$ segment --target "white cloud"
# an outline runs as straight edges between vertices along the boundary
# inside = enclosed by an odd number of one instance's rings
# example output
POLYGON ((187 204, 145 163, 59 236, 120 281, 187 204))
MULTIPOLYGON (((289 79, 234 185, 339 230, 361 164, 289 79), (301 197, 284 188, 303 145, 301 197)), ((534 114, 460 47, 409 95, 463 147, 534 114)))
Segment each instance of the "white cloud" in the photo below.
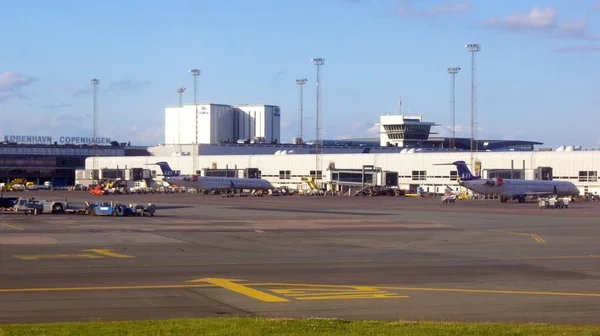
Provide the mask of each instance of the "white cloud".
POLYGON ((56 109, 67 108, 72 107, 72 105, 67 103, 61 102, 62 103, 54 104, 46 104, 41 106, 42 108, 56 110, 56 109))
POLYGON ((402 17, 437 17, 465 12, 471 8, 470 1, 455 2, 451 2, 445 3, 435 7, 418 9, 414 8, 413 1, 405 0, 402 5, 398 9, 398 15, 402 17))
POLYGON ((497 27, 511 29, 552 29, 556 27, 557 21, 557 12, 554 8, 550 7, 542 10, 538 7, 534 7, 528 14, 517 14, 511 15, 505 18, 494 18, 483 22, 484 26, 497 27))
POLYGON ((282 120, 280 123, 280 127, 281 129, 285 129, 292 128, 290 127, 296 123, 288 120, 282 120))
POLYGON ((22 89, 30 85, 38 79, 28 76, 19 72, 5 72, 0 74, 0 101, 15 97, 27 98, 22 92, 22 89))
POLYGON ((377 137, 380 135, 380 126, 379 124, 375 124, 366 130, 366 133, 368 136, 377 137))
MULTIPOLYGON (((134 81, 130 79, 122 79, 124 80, 113 81, 108 83, 104 92, 116 92, 131 91, 141 87, 146 86, 150 84, 150 80, 142 81, 134 81)), ((93 92, 93 86, 90 82, 88 85, 77 90, 74 94, 75 97, 82 97, 91 95, 93 92)), ((103 87, 101 81, 98 85, 99 89, 103 87)))
MULTIPOLYGON (((26 123, 13 123, 10 128, 4 127, 6 125, 0 125, 1 134, 34 134, 55 136, 92 136, 92 118, 90 114, 46 114, 29 115, 26 123)), ((150 123, 139 126, 135 124, 131 126, 126 124, 112 123, 99 127, 99 136, 111 138, 112 140, 120 142, 126 142, 130 141, 133 145, 153 145, 164 142, 164 125, 161 123, 150 123)))
POLYGON ((118 92, 135 90, 136 89, 150 84, 149 80, 137 82, 130 79, 125 79, 123 80, 116 81, 110 82, 108 83, 106 91, 109 92, 118 92))
POLYGON ((365 122, 354 122, 349 125, 348 128, 352 130, 365 129, 367 126, 368 128, 369 123, 365 122))
POLYGON ((570 22, 565 22, 559 25, 558 18, 558 14, 557 10, 551 7, 541 9, 535 6, 528 14, 516 14, 503 18, 494 18, 480 23, 485 27, 496 28, 511 30, 527 30, 545 33, 551 36, 559 38, 571 38, 589 40, 600 40, 599 36, 590 35, 587 30, 588 24, 586 19, 570 22))
POLYGON ((553 51, 561 53, 576 53, 580 54, 595 53, 600 52, 600 46, 592 45, 587 45, 583 46, 567 46, 559 48, 554 49, 553 51))

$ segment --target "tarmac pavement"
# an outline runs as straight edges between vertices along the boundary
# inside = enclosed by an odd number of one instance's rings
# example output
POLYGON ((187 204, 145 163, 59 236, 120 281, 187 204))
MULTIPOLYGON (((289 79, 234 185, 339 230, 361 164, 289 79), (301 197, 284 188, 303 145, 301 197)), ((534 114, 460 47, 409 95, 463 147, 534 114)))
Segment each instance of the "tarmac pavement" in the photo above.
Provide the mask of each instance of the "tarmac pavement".
MULTIPOLYGON (((328 197, 290 196, 253 198, 224 198, 217 196, 186 194, 162 195, 123 195, 96 199, 157 204, 156 217, 102 217, 44 214, 37 216, 0 213, 0 323, 149 319, 222 316, 331 317, 358 319, 544 322, 549 323, 598 324, 600 313, 600 239, 598 235, 600 205, 590 202, 572 203, 568 209, 539 209, 537 204, 502 203, 492 200, 466 200, 451 204, 441 204, 440 200, 397 197, 328 197)), ((94 200, 85 192, 39 192, 20 194, 42 199, 94 200)))

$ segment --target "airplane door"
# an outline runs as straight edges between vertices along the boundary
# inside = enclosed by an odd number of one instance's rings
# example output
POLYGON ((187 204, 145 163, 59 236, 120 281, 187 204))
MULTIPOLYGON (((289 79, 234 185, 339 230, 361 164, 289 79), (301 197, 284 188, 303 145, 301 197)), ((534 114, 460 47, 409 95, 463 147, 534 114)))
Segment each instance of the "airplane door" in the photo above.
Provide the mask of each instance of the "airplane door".
POLYGON ((197 182, 198 180, 198 176, 197 175, 193 175, 192 178, 193 182, 197 182))

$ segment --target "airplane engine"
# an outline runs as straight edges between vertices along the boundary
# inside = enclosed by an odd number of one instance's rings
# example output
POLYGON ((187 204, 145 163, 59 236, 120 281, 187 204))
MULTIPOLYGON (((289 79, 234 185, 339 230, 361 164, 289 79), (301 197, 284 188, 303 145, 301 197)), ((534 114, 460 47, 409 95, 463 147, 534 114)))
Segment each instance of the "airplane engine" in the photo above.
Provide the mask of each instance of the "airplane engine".
POLYGON ((503 181, 502 178, 491 178, 486 181, 486 185, 488 185, 494 187, 499 187, 503 185, 503 181))

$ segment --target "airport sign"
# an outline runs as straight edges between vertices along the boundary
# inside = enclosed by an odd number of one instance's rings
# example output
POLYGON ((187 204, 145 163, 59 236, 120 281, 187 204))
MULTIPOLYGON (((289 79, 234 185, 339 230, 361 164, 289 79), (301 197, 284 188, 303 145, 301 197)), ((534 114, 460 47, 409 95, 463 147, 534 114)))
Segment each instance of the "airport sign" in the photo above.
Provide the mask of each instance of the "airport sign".
POLYGON ((62 144, 111 144, 111 138, 103 137, 97 137, 95 138, 91 137, 69 136, 61 136, 55 139, 51 136, 22 135, 21 135, 4 135, 4 142, 12 142, 24 144, 53 144, 54 142, 62 144))

